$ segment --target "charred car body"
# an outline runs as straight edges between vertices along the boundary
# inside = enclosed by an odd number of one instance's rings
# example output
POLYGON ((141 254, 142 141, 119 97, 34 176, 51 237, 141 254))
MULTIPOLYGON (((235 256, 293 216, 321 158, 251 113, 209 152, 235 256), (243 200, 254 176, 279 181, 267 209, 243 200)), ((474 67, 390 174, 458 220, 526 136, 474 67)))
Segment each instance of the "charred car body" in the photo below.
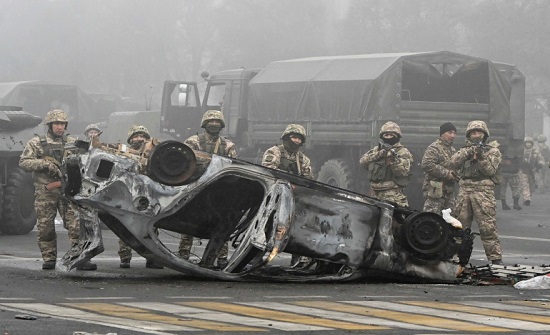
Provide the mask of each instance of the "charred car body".
POLYGON ((64 192, 78 203, 97 209, 102 221, 139 254, 172 269, 194 276, 238 281, 262 279, 284 281, 347 280, 365 277, 380 277, 411 281, 436 282, 453 282, 469 260, 473 242, 472 233, 451 226, 437 214, 417 212, 345 190, 242 161, 195 151, 177 141, 165 141, 156 146, 148 159, 126 152, 120 147, 114 149, 94 141, 91 149, 68 157, 65 162, 64 192), (209 241, 197 263, 180 258, 162 242, 155 230, 188 235, 209 241), (283 252, 311 257, 309 266, 298 269, 275 264, 274 257, 283 252), (222 268, 214 265, 217 254, 227 240, 231 246, 228 264, 222 268))

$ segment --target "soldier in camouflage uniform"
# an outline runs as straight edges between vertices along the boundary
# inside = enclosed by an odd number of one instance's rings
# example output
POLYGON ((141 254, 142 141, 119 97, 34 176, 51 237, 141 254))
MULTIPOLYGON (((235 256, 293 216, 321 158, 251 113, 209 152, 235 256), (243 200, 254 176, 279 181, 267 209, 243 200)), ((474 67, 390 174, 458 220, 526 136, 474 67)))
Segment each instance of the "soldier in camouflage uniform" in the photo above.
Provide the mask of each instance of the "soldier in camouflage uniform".
POLYGON ((519 177, 519 167, 522 158, 517 155, 512 154, 507 146, 501 146, 500 149, 502 155, 501 170, 502 179, 500 187, 500 197, 503 210, 511 210, 506 201, 506 194, 508 186, 509 185, 512 192, 513 200, 513 208, 520 211, 522 208, 519 204, 519 200, 521 193, 521 189, 519 177))
POLYGON ((547 139, 545 135, 541 134, 537 138, 538 146, 537 144, 538 149, 542 156, 544 160, 544 165, 538 172, 536 176, 537 178, 537 185, 539 185, 539 188, 542 194, 546 188, 550 185, 550 173, 549 169, 550 159, 550 148, 546 143, 547 139))
POLYGON ((523 161, 521 162, 519 175, 522 191, 525 206, 530 206, 533 194, 536 187, 535 180, 535 172, 544 166, 544 160, 538 149, 534 145, 534 140, 530 137, 525 137, 524 142, 524 150, 523 161))
MULTIPOLYGON (((183 142, 192 149, 231 158, 236 158, 237 156, 235 145, 232 141, 220 135, 220 131, 225 127, 225 120, 222 112, 217 110, 209 110, 204 113, 201 122, 201 128, 205 129, 203 133, 191 136, 183 142)), ((179 257, 188 261, 193 241, 193 236, 182 233, 179 248, 179 257)), ((225 243, 218 256, 217 265, 223 268, 227 265, 228 249, 228 243, 225 243)))
POLYGON ((451 158, 451 167, 459 170, 459 192, 457 197, 456 206, 452 213, 462 224, 464 229, 470 228, 474 217, 478 224, 480 235, 487 258, 494 264, 502 265, 502 252, 496 225, 496 201, 493 189, 498 182, 498 171, 502 158, 501 154, 498 148, 499 144, 495 141, 488 143, 489 131, 485 122, 477 120, 469 122, 466 132, 466 145, 457 151, 451 158))
MULTIPOLYGON (((68 232, 71 248, 78 246, 80 229, 80 223, 73 206, 62 194, 61 185, 61 173, 59 169, 64 155, 65 144, 75 142, 75 138, 69 137, 65 134, 68 123, 67 116, 63 110, 55 109, 47 113, 44 122, 48 128, 46 135, 37 135, 28 141, 20 158, 19 164, 21 168, 28 172, 32 172, 35 189, 35 207, 37 218, 38 243, 43 259, 42 269, 46 270, 55 269, 57 254, 57 237, 55 229, 55 219, 58 211, 68 232)), ((83 270, 94 270, 98 267, 89 261, 76 268, 83 270)))
POLYGON ((448 122, 440 125, 440 136, 436 141, 429 145, 424 154, 421 164, 424 175, 423 192, 425 201, 423 211, 436 213, 442 216, 442 209, 453 208, 455 199, 454 190, 455 184, 458 180, 458 175, 456 171, 450 167, 450 159, 456 151, 452 146, 456 133, 456 128, 452 123, 448 122))
POLYGON ((280 170, 309 179, 313 179, 313 175, 310 160, 299 148, 305 144, 306 132, 303 126, 296 124, 289 124, 281 136, 282 144, 274 146, 266 150, 263 156, 261 164, 266 167, 280 170))
MULTIPOLYGON (((152 139, 147 128, 141 125, 132 125, 128 132, 127 142, 133 150, 137 151, 141 155, 148 156, 150 152, 158 142, 156 139, 152 139)), ((120 264, 120 268, 130 268, 130 262, 132 258, 132 249, 123 241, 119 239, 119 249, 118 253, 121 261, 120 264)), ((146 259, 146 268, 160 269, 164 268, 163 266, 155 263, 152 260, 146 259)), ((158 234, 158 231, 154 231, 158 234)))
MULTIPOLYGON (((306 131, 304 127, 297 124, 289 124, 281 136, 282 144, 271 147, 264 152, 261 165, 266 167, 280 170, 309 179, 314 179, 310 160, 299 148, 305 144, 306 138, 306 131)), ((308 257, 293 254, 291 260, 292 267, 304 267, 313 260, 308 257)))
POLYGON ((360 164, 369 171, 369 176, 370 184, 374 197, 381 200, 393 202, 400 206, 408 206, 407 196, 403 193, 403 189, 409 184, 410 171, 413 160, 412 154, 399 142, 402 136, 400 128, 396 123, 390 121, 381 126, 379 135, 380 139, 380 143, 363 155, 360 160, 360 164))

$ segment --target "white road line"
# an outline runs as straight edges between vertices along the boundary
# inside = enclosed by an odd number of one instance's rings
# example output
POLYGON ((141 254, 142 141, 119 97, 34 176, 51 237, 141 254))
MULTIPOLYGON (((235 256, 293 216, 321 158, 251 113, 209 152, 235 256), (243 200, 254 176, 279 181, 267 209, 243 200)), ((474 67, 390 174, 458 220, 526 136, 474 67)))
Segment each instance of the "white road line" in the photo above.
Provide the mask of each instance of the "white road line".
POLYGON ((520 313, 527 314, 547 316, 550 316, 550 310, 546 309, 539 308, 519 305, 508 304, 504 302, 499 303, 493 302, 469 301, 460 301, 459 304, 470 306, 477 307, 492 309, 503 311, 507 311, 520 313))
POLYGON ((30 298, 24 298, 12 297, 14 298, 6 297, 0 297, 0 301, 26 301, 26 300, 30 301, 34 301, 36 299, 30 298))
POLYGON ((346 303, 358 305, 382 309, 385 309, 409 313, 422 314, 450 319, 454 319, 492 326, 502 328, 517 329, 529 331, 550 331, 550 325, 542 324, 514 319, 483 315, 456 311, 441 310, 433 308, 380 301, 342 301, 346 303))
POLYGON ((188 318, 192 318, 213 321, 223 322, 237 324, 247 326, 263 327, 271 329, 276 329, 286 331, 302 331, 325 330, 331 330, 331 328, 316 326, 305 325, 297 323, 285 322, 273 320, 268 320, 244 316, 237 315, 229 313, 219 312, 203 309, 172 304, 160 303, 121 303, 121 305, 164 312, 169 313, 188 318))
POLYGON ((133 331, 137 331, 157 335, 175 335, 167 331, 199 331, 201 330, 189 327, 166 324, 156 322, 135 320, 109 316, 82 311, 75 308, 64 307, 51 304, 46 304, 38 303, 34 304, 22 303, 2 303, 0 305, 8 309, 20 312, 33 313, 37 313, 43 316, 47 316, 59 319, 73 321, 81 322, 119 328, 133 331))
POLYGON ((125 300, 136 299, 133 297, 80 297, 76 298, 66 298, 64 299, 74 301, 83 300, 125 300))
POLYGON ((329 296, 318 296, 310 295, 304 296, 297 295, 293 296, 264 296, 264 298, 271 299, 276 299, 280 298, 287 299, 306 299, 310 298, 317 299, 327 299, 331 297, 329 296))
POLYGON ((499 235, 499 238, 509 239, 522 240, 535 241, 546 242, 550 242, 550 239, 541 238, 529 237, 512 236, 504 235, 499 235))
POLYGON ((217 296, 167 296, 164 298, 173 299, 197 299, 204 300, 206 299, 211 300, 209 299, 216 300, 222 300, 231 299, 232 297, 225 296, 221 296, 215 297, 217 296))
POLYGON ((238 304, 267 309, 271 310, 275 310, 301 314, 335 320, 351 322, 361 324, 380 326, 386 326, 392 328, 400 328, 418 330, 432 330, 441 331, 441 328, 423 326, 378 318, 354 314, 314 308, 283 304, 281 303, 255 303, 243 302, 238 304))

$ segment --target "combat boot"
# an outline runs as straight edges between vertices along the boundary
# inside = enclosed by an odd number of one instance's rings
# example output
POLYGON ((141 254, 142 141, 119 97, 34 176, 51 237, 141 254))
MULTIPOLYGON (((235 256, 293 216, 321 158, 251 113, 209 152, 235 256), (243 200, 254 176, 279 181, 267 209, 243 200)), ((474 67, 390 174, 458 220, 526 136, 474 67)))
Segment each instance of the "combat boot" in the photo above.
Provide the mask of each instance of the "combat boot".
POLYGON ((513 200, 513 208, 517 210, 522 210, 522 208, 519 204, 519 197, 514 197, 513 200))
POLYGON ((56 261, 55 260, 53 261, 45 261, 42 265, 42 269, 45 270, 50 270, 55 269, 56 265, 56 261))
POLYGON ((507 204, 505 199, 501 199, 502 207, 503 210, 509 210, 511 209, 508 204, 507 204))

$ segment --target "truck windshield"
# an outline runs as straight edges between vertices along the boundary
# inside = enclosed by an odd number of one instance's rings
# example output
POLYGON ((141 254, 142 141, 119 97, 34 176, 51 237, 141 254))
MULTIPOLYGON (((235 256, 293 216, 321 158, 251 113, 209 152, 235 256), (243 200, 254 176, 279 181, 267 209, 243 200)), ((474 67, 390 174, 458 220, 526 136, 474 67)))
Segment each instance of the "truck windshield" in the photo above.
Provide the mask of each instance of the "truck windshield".
POLYGON ((218 109, 222 106, 224 101, 225 95, 226 86, 225 83, 211 83, 207 92, 206 100, 205 102, 207 107, 213 107, 213 109, 218 109))

